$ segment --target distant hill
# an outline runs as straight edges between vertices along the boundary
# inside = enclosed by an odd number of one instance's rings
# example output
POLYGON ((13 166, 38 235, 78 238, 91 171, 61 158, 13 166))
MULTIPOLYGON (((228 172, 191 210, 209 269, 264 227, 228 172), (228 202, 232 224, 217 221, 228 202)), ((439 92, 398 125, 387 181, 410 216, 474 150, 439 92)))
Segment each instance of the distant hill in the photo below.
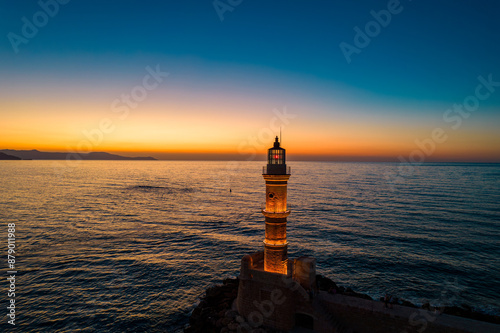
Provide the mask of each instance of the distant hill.
POLYGON ((11 155, 6 154, 2 152, 0 152, 0 160, 22 160, 20 159, 22 158, 18 157, 11 155))
MULTIPOLYGON (((66 160, 69 153, 61 152, 43 152, 36 150, 17 150, 3 149, 5 150, 0 150, 0 154, 13 157, 15 157, 11 159, 22 159, 45 160, 66 160)), ((89 153, 78 153, 77 155, 83 160, 157 160, 152 157, 127 157, 108 153, 104 152, 93 152, 89 153)), ((76 159, 73 155, 70 159, 76 159)))

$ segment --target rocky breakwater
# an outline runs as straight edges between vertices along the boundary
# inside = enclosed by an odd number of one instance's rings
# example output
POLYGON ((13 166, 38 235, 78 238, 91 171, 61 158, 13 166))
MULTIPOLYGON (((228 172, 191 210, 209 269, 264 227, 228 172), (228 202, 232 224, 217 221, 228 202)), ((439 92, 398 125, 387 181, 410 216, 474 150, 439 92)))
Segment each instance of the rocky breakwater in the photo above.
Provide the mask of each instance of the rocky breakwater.
MULTIPOLYGON (((247 332, 249 327, 244 318, 240 316, 232 306, 237 296, 239 279, 225 279, 222 284, 209 287, 206 291, 204 296, 198 305, 193 311, 189 321, 189 325, 184 330, 185 333, 196 333, 200 332, 207 333, 226 333, 247 332)), ((279 333, 279 331, 261 328, 251 329, 251 333, 279 333)))
MULTIPOLYGON (((477 311, 465 304, 458 306, 440 306, 436 307, 432 306, 428 303, 425 303, 420 307, 406 300, 393 296, 391 303, 408 307, 417 308, 421 308, 436 313, 440 313, 482 321, 496 324, 500 324, 500 317, 498 316, 488 314, 477 311)), ((318 275, 317 276, 318 289, 326 291, 332 294, 339 294, 371 300, 373 299, 366 294, 358 293, 349 288, 338 286, 335 282, 328 278, 318 275)), ((381 296, 378 301, 384 302, 384 296, 381 296)), ((391 307, 391 304, 387 305, 391 307)))
MULTIPOLYGON (((193 311, 190 317, 189 324, 184 330, 185 333, 232 333, 241 332, 264 333, 280 333, 280 331, 264 328, 246 329, 251 327, 237 312, 233 304, 237 296, 239 279, 225 279, 222 284, 209 287, 198 305, 193 311)), ((465 305, 459 307, 455 306, 451 307, 433 307, 426 303, 421 308, 442 313, 498 324, 500 324, 500 318, 497 316, 493 316, 477 312, 465 305)), ((339 286, 332 280, 321 275, 317 275, 316 278, 318 289, 333 294, 338 294, 372 300, 370 296, 360 293, 354 291, 350 288, 339 286)), ((419 308, 410 302, 401 299, 395 298, 393 303, 409 307, 419 308)), ((379 301, 383 301, 385 297, 381 297, 379 301)))
MULTIPOLYGON (((189 324, 184 330, 185 333, 195 333, 199 332, 214 333, 232 333, 241 332, 264 333, 280 333, 281 331, 265 328, 256 328, 248 330, 251 326, 237 312, 233 305, 235 299, 238 291, 239 279, 225 279, 222 284, 209 287, 198 305, 193 311, 190 317, 189 324)), ((352 289, 337 286, 332 280, 317 274, 318 288, 323 290, 372 300, 370 296, 354 292, 352 289)))

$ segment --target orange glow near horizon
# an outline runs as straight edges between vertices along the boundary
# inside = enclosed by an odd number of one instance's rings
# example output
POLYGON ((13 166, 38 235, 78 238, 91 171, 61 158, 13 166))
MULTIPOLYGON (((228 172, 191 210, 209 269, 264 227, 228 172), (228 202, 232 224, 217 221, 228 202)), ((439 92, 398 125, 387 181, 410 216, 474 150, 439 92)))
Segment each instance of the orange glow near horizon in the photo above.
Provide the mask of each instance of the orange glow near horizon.
MULTIPOLYGON (((0 125, 0 149, 91 152, 98 151, 141 155, 150 154, 161 159, 169 154, 192 154, 237 155, 244 159, 263 154, 272 145, 275 135, 279 134, 278 125, 270 122, 275 115, 265 102, 253 103, 246 101, 222 100, 216 105, 203 106, 202 102, 190 102, 183 99, 164 100, 152 98, 125 115, 112 112, 108 102, 84 102, 76 104, 68 100, 2 100, 2 106, 11 111, 5 114, 0 125)), ((301 108, 292 112, 297 114, 297 118, 289 120, 289 124, 283 125, 283 146, 291 156, 354 157, 386 157, 395 159, 400 155, 407 156, 418 147, 414 141, 428 139, 435 124, 425 122, 406 124, 386 119, 374 120, 350 116, 348 111, 335 111, 335 115, 311 116, 301 108)), ((443 143, 437 144, 429 159, 436 160, 499 161, 500 136, 493 127, 476 126, 472 123, 464 125, 457 134, 451 129, 447 130, 448 139, 443 143)))
MULTIPOLYGON (((24 131, 12 129, 8 130, 2 130, 3 135, 0 141, 0 149, 7 149, 26 150, 37 149, 41 151, 74 151, 84 153, 94 151, 104 151, 129 155, 158 155, 160 159, 169 154, 188 154, 241 155, 242 159, 248 159, 256 154, 264 156, 266 149, 272 146, 272 140, 252 146, 247 138, 236 134, 233 141, 230 132, 227 137, 222 136, 209 139, 199 132, 197 137, 188 134, 188 138, 175 138, 175 135, 148 133, 137 136, 141 141, 123 136, 110 140, 104 140, 98 145, 91 144, 87 137, 61 132, 46 133, 36 129, 29 130, 29 135, 24 131), (245 149, 238 149, 241 145, 245 149)), ((412 151, 420 149, 412 138, 400 139, 384 138, 380 133, 372 132, 371 136, 353 136, 332 135, 316 133, 316 137, 328 138, 327 142, 322 142, 314 137, 301 135, 287 138, 283 145, 287 150, 290 161, 296 156, 329 157, 381 157, 396 158, 400 155, 407 157, 412 151)), ((430 155, 426 155, 430 160, 461 161, 488 161, 497 156, 495 161, 499 162, 498 141, 490 141, 487 137, 479 141, 474 133, 468 133, 467 137, 449 138, 447 142, 435 145, 435 151, 430 155)), ((420 141, 426 139, 422 134, 420 141)))

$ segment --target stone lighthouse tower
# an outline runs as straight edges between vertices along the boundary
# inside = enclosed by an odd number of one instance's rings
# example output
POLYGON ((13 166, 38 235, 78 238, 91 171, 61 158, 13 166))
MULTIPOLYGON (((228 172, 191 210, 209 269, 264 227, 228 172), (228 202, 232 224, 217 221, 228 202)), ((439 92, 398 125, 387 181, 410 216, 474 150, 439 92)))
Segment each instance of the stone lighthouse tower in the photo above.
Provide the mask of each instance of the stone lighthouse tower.
MULTIPOLYGON (((290 260, 287 255, 287 236, 286 232, 287 218, 290 212, 287 208, 287 183, 290 176, 290 170, 286 165, 286 157, 285 150, 281 146, 277 136, 273 147, 268 149, 267 164, 262 173, 266 184, 266 204, 262 211, 265 218, 265 228, 264 251, 260 251, 246 255, 242 258, 239 279, 238 294, 235 303, 238 313, 247 321, 242 324, 242 332, 250 332, 254 328, 262 326, 287 331, 298 325, 306 318, 309 324, 303 327, 331 327, 320 320, 313 306, 309 291, 313 289, 316 284, 316 262, 314 258, 303 256, 290 260)), ((319 330, 319 332, 333 332, 329 329, 325 331, 319 330)))
POLYGON ((291 213, 287 208, 287 182, 290 176, 290 172, 286 165, 286 154, 285 149, 281 148, 278 137, 276 137, 273 148, 268 149, 267 162, 267 166, 263 171, 263 176, 266 183, 266 204, 262 212, 265 217, 264 263, 264 270, 268 272, 287 274, 288 261, 287 256, 287 245, 286 232, 287 216, 291 213))

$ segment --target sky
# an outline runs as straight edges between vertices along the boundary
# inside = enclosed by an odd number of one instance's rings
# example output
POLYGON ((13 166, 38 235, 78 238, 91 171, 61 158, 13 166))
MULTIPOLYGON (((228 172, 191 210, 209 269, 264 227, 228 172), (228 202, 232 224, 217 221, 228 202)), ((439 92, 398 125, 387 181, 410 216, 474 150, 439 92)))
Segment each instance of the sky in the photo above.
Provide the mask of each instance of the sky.
POLYGON ((14 1, 0 0, 0 149, 37 149, 43 151, 105 151, 130 156, 152 156, 162 159, 261 159, 280 131, 290 160, 457 162, 500 162, 500 3, 496 1, 304 1, 195 0, 173 1, 117 1, 69 0, 14 1))

